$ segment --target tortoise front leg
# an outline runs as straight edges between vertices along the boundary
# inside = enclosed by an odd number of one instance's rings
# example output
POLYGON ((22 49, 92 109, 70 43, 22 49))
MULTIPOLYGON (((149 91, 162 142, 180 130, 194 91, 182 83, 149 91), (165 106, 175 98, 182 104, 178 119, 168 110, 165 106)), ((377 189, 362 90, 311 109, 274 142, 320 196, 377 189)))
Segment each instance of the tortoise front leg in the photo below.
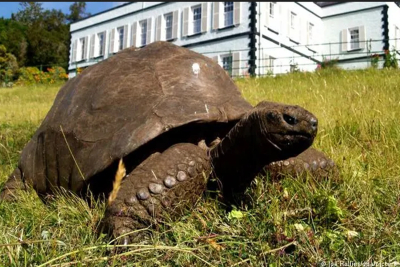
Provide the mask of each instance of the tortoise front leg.
POLYGON ((324 153, 313 148, 309 148, 297 156, 289 158, 285 160, 276 161, 269 164, 264 167, 264 172, 269 174, 272 179, 280 179, 286 176, 290 175, 294 177, 303 176, 309 174, 314 177, 318 179, 327 178, 332 175, 336 175, 338 171, 337 167, 332 159, 328 158, 324 153))
MULTIPOLYGON (((187 143, 173 145, 162 153, 153 154, 124 178, 121 183, 115 198, 110 196, 111 202, 107 208, 103 223, 106 229, 112 236, 116 237, 139 228, 145 227, 166 217, 173 219, 179 217, 186 208, 192 208, 205 190, 208 177, 211 171, 210 161, 206 151, 195 145, 187 143)), ((123 244, 130 242, 130 238, 124 238, 123 244)))
POLYGON ((7 181, 2 189, 0 193, 0 200, 10 201, 16 199, 19 192, 28 190, 27 189, 25 183, 23 182, 21 172, 19 168, 17 167, 9 177, 7 181))

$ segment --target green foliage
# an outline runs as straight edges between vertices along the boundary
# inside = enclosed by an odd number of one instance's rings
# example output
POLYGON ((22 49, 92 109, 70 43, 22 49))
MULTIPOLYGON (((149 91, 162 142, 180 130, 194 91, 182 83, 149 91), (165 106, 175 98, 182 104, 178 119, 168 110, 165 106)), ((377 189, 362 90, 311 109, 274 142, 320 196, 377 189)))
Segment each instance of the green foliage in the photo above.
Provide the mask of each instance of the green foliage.
POLYGON ((91 15, 91 14, 86 12, 86 2, 74 2, 74 3, 70 5, 69 10, 70 10, 70 14, 67 17, 70 23, 73 23, 91 15))
POLYGON ((395 48, 393 48, 391 54, 389 50, 385 50, 385 55, 384 64, 384 68, 392 68, 397 69, 398 67, 398 61, 396 57, 396 52, 397 52, 395 48))
POLYGON ((378 67, 379 60, 380 56, 378 54, 375 54, 371 55, 371 64, 372 68, 373 68, 377 69, 378 67))
POLYGON ((76 2, 70 6, 71 14, 65 14, 60 10, 53 9, 48 11, 42 7, 42 3, 38 2, 20 2, 20 7, 19 11, 12 15, 11 19, 0 18, 0 43, 6 47, 8 52, 13 54, 17 59, 19 66, 34 66, 40 68, 46 68, 52 66, 60 66, 65 69, 68 67, 70 42, 69 23, 74 22, 91 14, 85 12, 86 2, 76 2))
POLYGON ((0 82, 8 83, 12 81, 16 78, 18 69, 18 64, 16 59, 15 56, 10 53, 7 53, 6 47, 4 45, 0 45, 0 82))
POLYGON ((52 84, 56 82, 65 81, 68 79, 68 75, 66 73, 65 69, 61 68, 63 67, 57 67, 49 68, 48 67, 47 72, 40 71, 38 68, 34 67, 24 67, 19 70, 20 74, 19 78, 17 82, 18 85, 22 85, 43 84, 52 84))
POLYGON ((17 21, 9 19, 0 18, 0 44, 4 45, 9 53, 13 54, 17 59, 19 67, 25 64, 28 44, 26 38, 26 29, 28 28, 21 23, 17 21))
POLYGON ((338 69, 337 63, 338 65, 338 59, 327 59, 324 57, 323 56, 323 61, 317 66, 317 70, 320 69, 338 69))

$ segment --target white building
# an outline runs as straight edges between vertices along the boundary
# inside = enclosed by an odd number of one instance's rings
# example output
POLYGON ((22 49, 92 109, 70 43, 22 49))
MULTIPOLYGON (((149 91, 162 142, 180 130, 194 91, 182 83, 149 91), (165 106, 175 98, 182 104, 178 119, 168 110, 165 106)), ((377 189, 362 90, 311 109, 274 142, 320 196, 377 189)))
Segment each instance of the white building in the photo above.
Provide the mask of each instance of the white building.
POLYGON ((325 59, 338 59, 339 66, 346 68, 360 68, 369 66, 371 53, 383 55, 384 49, 395 47, 400 50, 400 7, 393 2, 211 2, 132 2, 91 16, 72 24, 70 28, 71 36, 70 62, 68 70, 70 77, 74 77, 78 68, 84 68, 107 58, 129 46, 141 47, 158 40, 170 41, 177 45, 185 47, 215 59, 234 76, 252 74, 261 75, 271 73, 285 73, 294 68, 311 71, 325 59))

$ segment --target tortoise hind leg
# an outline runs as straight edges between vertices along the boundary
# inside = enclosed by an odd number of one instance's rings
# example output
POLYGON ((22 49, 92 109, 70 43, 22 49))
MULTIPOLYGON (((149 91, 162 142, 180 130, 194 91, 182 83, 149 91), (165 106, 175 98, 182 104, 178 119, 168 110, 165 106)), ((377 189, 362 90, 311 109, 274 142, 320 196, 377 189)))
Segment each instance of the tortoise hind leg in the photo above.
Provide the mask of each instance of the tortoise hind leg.
POLYGON ((327 178, 338 173, 337 167, 333 160, 327 157, 324 153, 313 148, 309 148, 295 157, 287 158, 289 159, 273 162, 265 166, 264 171, 269 174, 272 179, 280 179, 286 176, 290 175, 294 177, 306 175, 307 173, 314 177, 318 179, 327 178))
MULTIPOLYGON (((181 143, 170 147, 162 153, 157 153, 152 155, 130 173, 126 175, 125 179, 121 182, 118 192, 109 196, 116 195, 116 197, 110 197, 111 203, 108 204, 103 222, 104 230, 116 237, 139 228, 145 227, 158 220, 161 220, 167 216, 172 219, 179 217, 186 208, 192 208, 205 190, 208 177, 211 171, 210 161, 205 150, 195 145, 188 143, 181 143)), ((126 238, 123 243, 129 243, 132 239, 126 238)))
POLYGON ((23 182, 21 172, 19 168, 17 167, 9 177, 4 186, 1 190, 0 195, 0 200, 4 200, 9 201, 15 200, 17 197, 19 192, 28 190, 27 189, 25 183, 23 182))

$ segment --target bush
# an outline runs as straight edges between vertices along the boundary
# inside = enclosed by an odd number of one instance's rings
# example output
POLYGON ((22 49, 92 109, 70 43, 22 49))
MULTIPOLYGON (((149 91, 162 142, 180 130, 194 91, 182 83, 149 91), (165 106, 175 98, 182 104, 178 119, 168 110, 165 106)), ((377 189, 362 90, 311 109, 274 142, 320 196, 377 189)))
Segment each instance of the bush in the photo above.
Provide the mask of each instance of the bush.
POLYGON ((55 67, 49 68, 48 67, 47 72, 40 71, 38 68, 34 67, 22 67, 24 68, 20 68, 19 73, 20 75, 18 80, 17 83, 21 85, 42 84, 52 84, 58 81, 65 81, 68 79, 68 75, 67 75, 65 70, 61 67, 55 67))
POLYGON ((385 55, 384 68, 393 68, 397 69, 398 67, 398 62, 396 56, 396 50, 394 47, 391 54, 389 50, 385 50, 385 55))
POLYGON ((0 45, 0 84, 5 83, 3 84, 8 84, 12 81, 17 78, 18 72, 18 64, 15 56, 10 53, 7 53, 6 47, 4 45, 0 45))

